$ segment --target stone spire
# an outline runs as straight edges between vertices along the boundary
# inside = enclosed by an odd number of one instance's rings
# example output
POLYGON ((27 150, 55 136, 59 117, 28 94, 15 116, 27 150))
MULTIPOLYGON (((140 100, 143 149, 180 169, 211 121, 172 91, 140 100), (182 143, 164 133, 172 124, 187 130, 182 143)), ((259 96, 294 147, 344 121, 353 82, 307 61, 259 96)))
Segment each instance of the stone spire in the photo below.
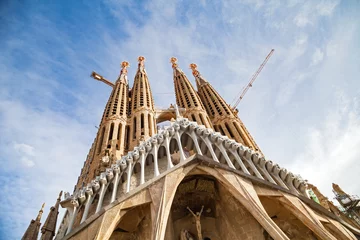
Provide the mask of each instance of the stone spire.
POLYGON ((55 235, 56 225, 57 221, 57 217, 59 212, 58 210, 60 201, 61 201, 62 191, 61 191, 54 206, 51 207, 47 218, 42 228, 41 229, 42 237, 41 235, 41 240, 52 240, 55 235))
POLYGON ((215 130, 228 137, 253 149, 261 152, 255 141, 247 130, 242 122, 237 115, 235 115, 231 108, 207 80, 203 77, 201 75, 197 69, 197 65, 193 63, 189 65, 195 78, 199 95, 206 108, 206 110, 211 120, 215 130))
POLYGON ((125 140, 126 137, 128 105, 129 93, 129 89, 127 77, 127 69, 130 64, 125 61, 121 63, 121 70, 119 76, 114 85, 112 83, 112 91, 106 105, 94 143, 91 148, 88 156, 80 175, 76 188, 78 189, 86 185, 92 179, 102 171, 111 166, 118 159, 127 152, 127 148, 125 140))
POLYGON ((129 150, 131 150, 141 142, 156 134, 156 122, 154 117, 155 115, 154 102, 149 82, 144 63, 146 59, 141 55, 138 59, 138 68, 134 80, 133 86, 131 90, 131 94, 130 113, 131 116, 128 121, 130 127, 128 139, 129 139, 129 150))
POLYGON ((43 209, 44 209, 45 204, 44 202, 35 220, 31 220, 30 224, 29 225, 22 238, 22 240, 36 240, 38 236, 39 230, 41 225, 40 221, 43 213, 43 209))
POLYGON ((176 98, 176 102, 179 107, 186 109, 183 115, 185 117, 192 121, 194 121, 209 128, 212 128, 212 125, 207 113, 206 112, 204 106, 194 88, 182 70, 178 67, 176 58, 172 57, 170 60, 172 64, 173 72, 173 76, 176 98))

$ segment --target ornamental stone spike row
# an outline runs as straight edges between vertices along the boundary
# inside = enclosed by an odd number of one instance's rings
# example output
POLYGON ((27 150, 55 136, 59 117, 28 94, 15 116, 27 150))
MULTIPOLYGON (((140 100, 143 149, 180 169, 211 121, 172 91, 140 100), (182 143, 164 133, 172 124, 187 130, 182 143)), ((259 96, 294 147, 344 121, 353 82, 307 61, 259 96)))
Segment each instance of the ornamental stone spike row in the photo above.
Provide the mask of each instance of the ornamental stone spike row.
POLYGON ((84 211, 80 223, 83 223, 89 216, 89 209, 96 203, 95 215, 104 207, 103 202, 106 193, 111 195, 109 204, 114 202, 120 196, 117 196, 120 180, 123 179, 122 183, 126 186, 124 192, 127 193, 131 190, 136 188, 160 175, 158 153, 158 149, 163 145, 166 150, 165 152, 167 164, 167 170, 171 169, 174 165, 171 159, 170 148, 170 142, 174 139, 178 145, 178 149, 180 157, 180 162, 187 160, 183 149, 189 144, 181 142, 181 135, 188 134, 188 139, 193 141, 193 149, 186 149, 201 155, 207 154, 209 158, 218 163, 227 165, 231 169, 238 170, 246 174, 254 176, 260 179, 282 187, 294 193, 308 197, 306 193, 306 182, 299 175, 295 175, 284 168, 280 168, 277 164, 265 159, 261 154, 216 132, 209 128, 190 121, 186 118, 180 117, 169 126, 154 136, 143 142, 137 147, 119 160, 109 168, 94 179, 89 184, 73 194, 65 193, 65 199, 61 202, 61 206, 67 209, 69 215, 64 219, 68 221, 66 235, 70 232, 80 208, 84 205, 84 211), (145 168, 147 167, 153 167, 153 177, 145 181, 145 168), (140 174, 140 181, 132 185, 131 178, 132 174, 140 174), (152 154, 154 165, 146 166, 146 157, 152 154), (140 173, 134 173, 135 163, 140 163, 140 173), (98 194, 98 201, 94 204, 94 198, 98 194), (112 183, 112 191, 106 191, 112 183))

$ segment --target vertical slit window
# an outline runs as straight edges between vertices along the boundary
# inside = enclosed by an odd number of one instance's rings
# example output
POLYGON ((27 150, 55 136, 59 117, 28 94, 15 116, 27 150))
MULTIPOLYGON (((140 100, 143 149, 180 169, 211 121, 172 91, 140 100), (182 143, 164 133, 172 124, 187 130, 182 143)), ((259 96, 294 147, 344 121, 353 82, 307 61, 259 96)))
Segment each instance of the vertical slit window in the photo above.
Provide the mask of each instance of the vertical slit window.
POLYGON ((134 117, 133 124, 133 139, 136 139, 136 117, 134 117))
POLYGON ((126 126, 125 133, 125 149, 128 149, 129 147, 129 137, 130 127, 128 126, 126 126))
POLYGON ((144 114, 141 114, 141 135, 145 135, 144 122, 144 114))
POLYGON ((220 132, 222 135, 226 135, 224 132, 223 127, 222 129, 221 125, 217 126, 219 127, 220 132))
POLYGON ((112 140, 114 127, 114 123, 111 123, 109 134, 108 139, 109 141, 112 140))

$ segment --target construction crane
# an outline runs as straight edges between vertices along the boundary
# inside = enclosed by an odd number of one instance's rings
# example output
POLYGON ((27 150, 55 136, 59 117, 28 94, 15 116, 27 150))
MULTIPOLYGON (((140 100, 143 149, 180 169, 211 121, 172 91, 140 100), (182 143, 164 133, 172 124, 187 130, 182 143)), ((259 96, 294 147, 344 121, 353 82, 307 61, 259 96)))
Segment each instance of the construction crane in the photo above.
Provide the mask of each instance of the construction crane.
POLYGON ((246 93, 252 85, 263 68, 273 53, 274 51, 274 49, 272 49, 263 62, 258 69, 252 76, 250 81, 247 85, 243 90, 241 93, 240 97, 236 97, 233 101, 233 103, 232 110, 237 113, 237 109, 236 108, 242 99, 245 95, 246 93))

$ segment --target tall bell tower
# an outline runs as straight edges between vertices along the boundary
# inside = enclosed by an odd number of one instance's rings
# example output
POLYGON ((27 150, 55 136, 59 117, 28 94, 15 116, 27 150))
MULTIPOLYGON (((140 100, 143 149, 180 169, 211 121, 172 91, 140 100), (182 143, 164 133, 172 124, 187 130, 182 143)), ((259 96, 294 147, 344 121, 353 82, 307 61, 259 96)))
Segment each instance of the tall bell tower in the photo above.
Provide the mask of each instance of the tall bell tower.
POLYGON ((234 114, 234 111, 230 107, 209 82, 201 75, 197 69, 197 65, 193 63, 189 65, 195 78, 198 91, 198 93, 202 101, 211 120, 215 130, 226 136, 255 150, 261 152, 258 146, 255 141, 247 130, 245 126, 238 116, 234 114))
POLYGON ((96 137, 81 171, 76 188, 81 188, 91 181, 93 178, 112 164, 126 152, 126 139, 128 127, 127 126, 127 119, 129 95, 129 89, 127 75, 129 63, 125 61, 121 63, 121 69, 119 77, 114 84, 97 73, 93 72, 91 76, 95 79, 103 82, 110 86, 112 89, 111 93, 102 116, 96 137))
POLYGON ((130 127, 129 130, 129 150, 131 150, 141 142, 139 141, 144 141, 150 137, 156 134, 156 122, 154 116, 155 115, 154 102, 148 78, 145 68, 145 59, 142 55, 138 59, 138 68, 134 80, 133 86, 130 92, 131 94, 131 99, 129 111, 129 118, 128 122, 130 127))
POLYGON ((171 61, 173 70, 173 76, 175 91, 176 101, 177 105, 181 107, 186 109, 184 115, 187 118, 198 123, 199 124, 203 125, 208 128, 212 128, 212 125, 207 113, 206 112, 203 104, 197 93, 192 85, 182 70, 178 66, 176 57, 172 57, 170 61, 171 61))
MULTIPOLYGON (((113 83, 96 73, 91 74, 94 78, 110 86, 112 90, 104 111, 96 138, 81 172, 75 190, 71 193, 65 191, 63 200, 60 195, 51 210, 42 228, 42 240, 53 240, 59 205, 66 210, 55 236, 55 240, 80 240, 84 239, 105 240, 131 240, 135 239, 148 240, 205 240, 213 239, 232 240, 236 239, 279 240, 300 239, 353 240, 360 239, 360 230, 358 224, 339 211, 314 185, 309 184, 298 175, 265 158, 241 121, 214 88, 197 70, 195 64, 190 64, 197 85, 198 93, 194 88, 182 70, 178 67, 176 58, 171 58, 176 99, 176 105, 170 105, 169 109, 155 109, 148 76, 144 64, 145 58, 141 56, 138 60, 138 66, 131 91, 127 79, 128 62, 123 62, 119 78, 113 83), (156 122, 161 122, 168 118, 169 123, 156 130, 156 122), (314 196, 309 196, 310 188, 314 196)), ((360 200, 343 192, 339 187, 333 186, 344 207, 357 207, 360 200)), ((37 218, 32 221, 23 239, 36 240, 39 232, 42 209, 37 218)))

